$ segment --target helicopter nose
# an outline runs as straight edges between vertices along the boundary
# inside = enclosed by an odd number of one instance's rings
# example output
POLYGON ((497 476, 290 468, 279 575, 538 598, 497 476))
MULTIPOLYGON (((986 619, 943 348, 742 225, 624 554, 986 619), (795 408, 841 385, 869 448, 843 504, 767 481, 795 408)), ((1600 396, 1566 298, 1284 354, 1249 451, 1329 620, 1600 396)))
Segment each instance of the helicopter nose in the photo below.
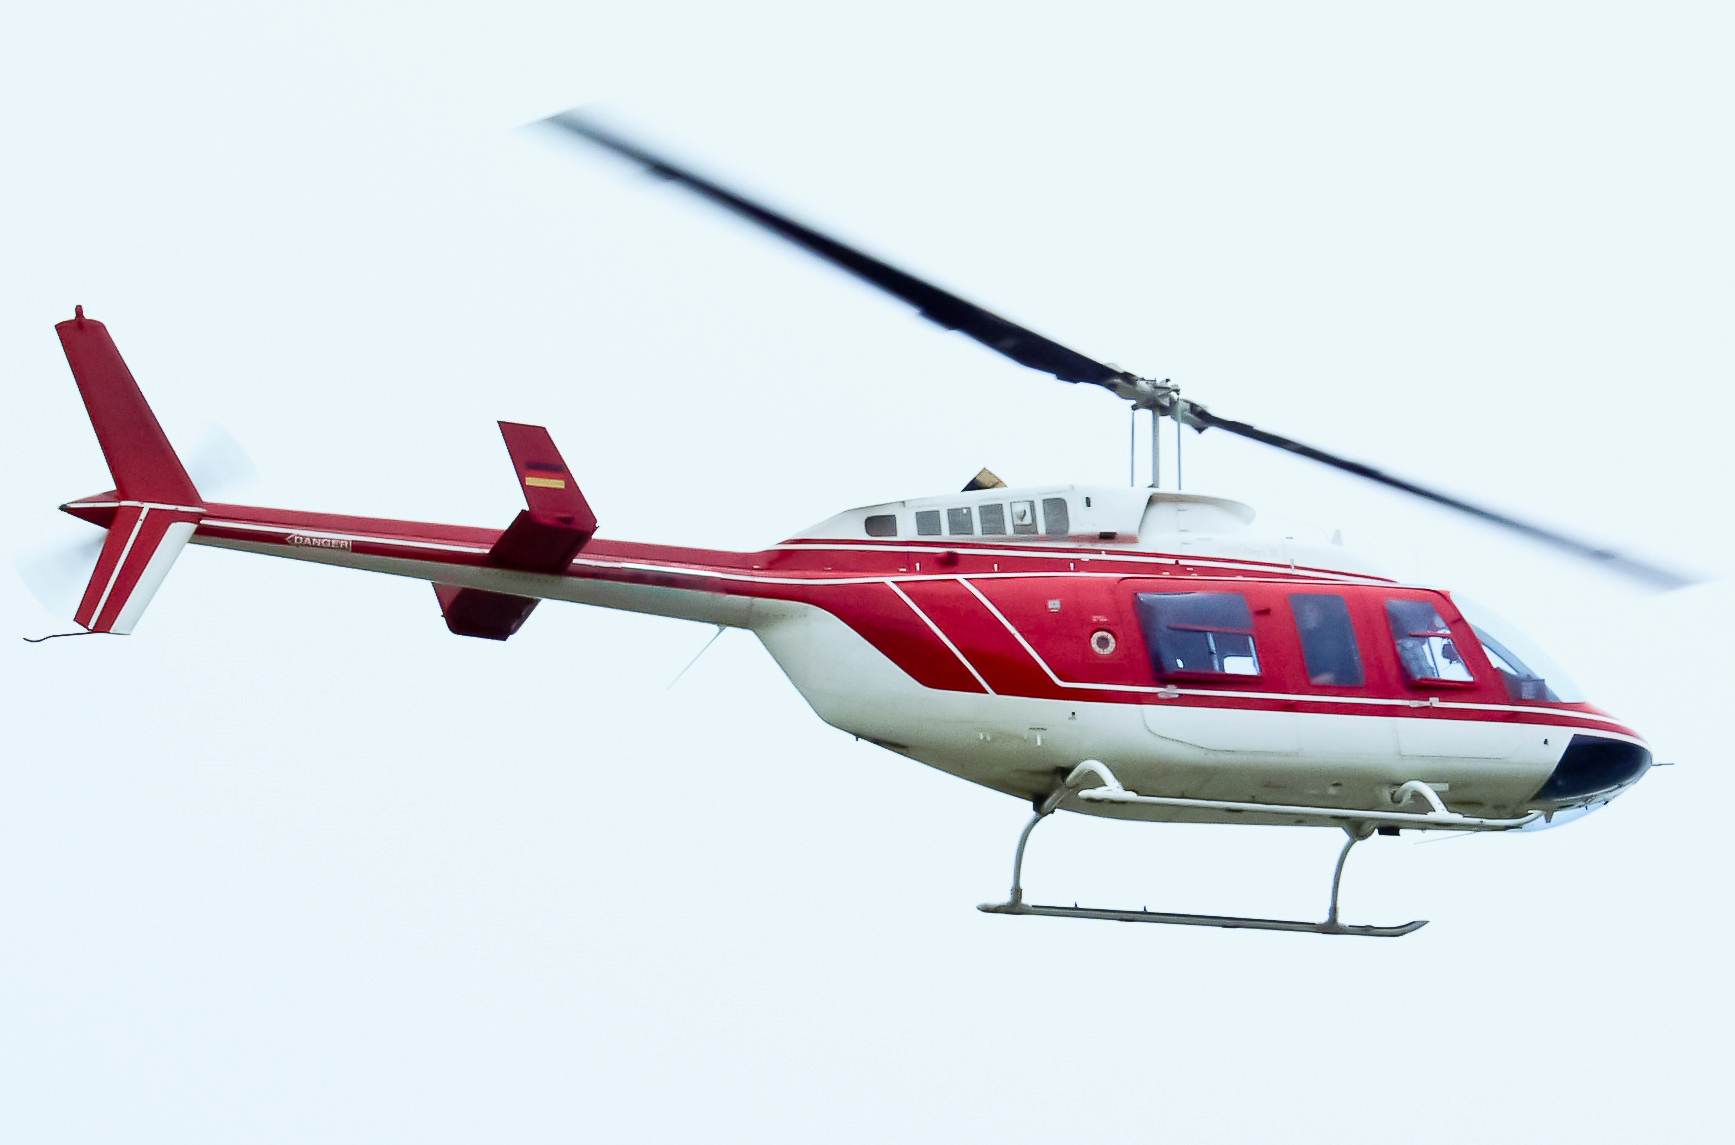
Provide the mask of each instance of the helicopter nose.
POLYGON ((1644 746, 1624 740, 1581 734, 1574 735, 1553 772, 1533 798, 1537 801, 1572 803, 1584 802, 1589 795, 1609 794, 1636 781, 1652 764, 1652 754, 1644 746))

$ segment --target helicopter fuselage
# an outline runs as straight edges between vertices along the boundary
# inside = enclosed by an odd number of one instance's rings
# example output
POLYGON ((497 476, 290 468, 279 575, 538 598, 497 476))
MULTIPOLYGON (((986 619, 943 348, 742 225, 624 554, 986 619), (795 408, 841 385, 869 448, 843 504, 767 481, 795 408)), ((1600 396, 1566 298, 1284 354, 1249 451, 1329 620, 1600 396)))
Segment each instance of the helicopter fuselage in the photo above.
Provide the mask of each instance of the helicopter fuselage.
MULTIPOLYGON (((1035 490, 994 489, 854 509, 762 551, 740 553, 591 539, 556 573, 490 566, 502 531, 206 504, 191 542, 407 576, 503 599, 557 599, 752 630, 821 718, 847 733, 994 790, 1037 801, 1082 759, 1102 760, 1134 791, 1195 802, 1185 806, 1069 802, 1068 809, 1129 819, 1339 825, 1300 809, 1384 807, 1401 784, 1421 780, 1460 813, 1502 817, 1602 803, 1643 774, 1650 755, 1634 731, 1589 704, 1559 697, 1504 649, 1493 653, 1447 593, 1384 579, 1344 549, 1246 533, 1250 509, 1222 499, 1136 489, 1072 486, 1035 490), (1284 806, 1285 812, 1201 807, 1210 802, 1284 806)), ((75 514, 106 526, 118 503, 111 494, 67 506, 75 514)))

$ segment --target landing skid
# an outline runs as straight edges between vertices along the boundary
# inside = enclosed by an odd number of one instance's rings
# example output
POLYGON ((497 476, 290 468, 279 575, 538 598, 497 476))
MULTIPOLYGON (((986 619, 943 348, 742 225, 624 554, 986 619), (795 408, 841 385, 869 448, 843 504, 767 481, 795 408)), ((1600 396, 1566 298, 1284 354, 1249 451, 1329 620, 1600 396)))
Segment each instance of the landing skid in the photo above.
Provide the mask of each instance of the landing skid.
POLYGON ((1228 916, 1060 906, 1009 902, 997 904, 981 904, 977 909, 990 913, 1213 927, 1380 937, 1397 937, 1409 934, 1427 924, 1427 920, 1416 920, 1395 926, 1385 926, 1270 919, 1239 916, 1228 916))
POLYGON ((1036 812, 1021 834, 1016 848, 1012 885, 1008 902, 979 904, 978 909, 986 913, 1165 924, 1374 937, 1402 937, 1426 925, 1428 920, 1415 920, 1395 926, 1348 924, 1339 921, 1339 896, 1345 864, 1352 847, 1372 834, 1376 824, 1371 821, 1357 821, 1343 825, 1348 837, 1338 857, 1332 881, 1328 918, 1320 922, 1135 910, 1032 904, 1023 901, 1022 866, 1029 837, 1038 823, 1054 812, 1068 795, 1075 794, 1092 773, 1105 783, 1102 789, 1128 795, 1106 766, 1096 761, 1084 761, 1036 808, 1036 812))

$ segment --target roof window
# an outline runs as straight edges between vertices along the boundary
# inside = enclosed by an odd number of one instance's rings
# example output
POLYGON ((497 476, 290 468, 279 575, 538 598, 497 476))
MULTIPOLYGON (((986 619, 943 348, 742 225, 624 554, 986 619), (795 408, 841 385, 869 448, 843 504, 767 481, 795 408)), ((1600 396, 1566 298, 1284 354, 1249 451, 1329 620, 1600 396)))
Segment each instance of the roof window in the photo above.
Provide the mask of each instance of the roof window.
POLYGON ((1066 499, 1057 497, 1043 499, 1043 512, 1046 536, 1065 536, 1070 532, 1069 513, 1066 499))

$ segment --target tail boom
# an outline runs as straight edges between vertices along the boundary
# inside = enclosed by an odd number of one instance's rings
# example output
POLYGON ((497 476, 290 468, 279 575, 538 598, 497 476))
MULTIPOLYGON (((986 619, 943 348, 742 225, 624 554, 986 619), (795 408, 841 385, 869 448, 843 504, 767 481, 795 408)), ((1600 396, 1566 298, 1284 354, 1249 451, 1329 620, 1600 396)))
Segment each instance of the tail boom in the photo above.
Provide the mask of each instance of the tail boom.
MULTIPOLYGON (((544 571, 505 567, 489 561, 490 555, 513 530, 506 530, 211 503, 190 540, 194 544, 399 576, 448 587, 523 598, 561 600, 731 626, 746 626, 750 600, 727 582, 729 570, 746 571, 756 567, 763 555, 619 541, 590 540, 579 553, 544 571)), ((111 497, 87 499, 64 506, 69 513, 105 526, 118 519, 117 502, 111 497)), ((510 619, 491 623, 509 627, 510 619)))

